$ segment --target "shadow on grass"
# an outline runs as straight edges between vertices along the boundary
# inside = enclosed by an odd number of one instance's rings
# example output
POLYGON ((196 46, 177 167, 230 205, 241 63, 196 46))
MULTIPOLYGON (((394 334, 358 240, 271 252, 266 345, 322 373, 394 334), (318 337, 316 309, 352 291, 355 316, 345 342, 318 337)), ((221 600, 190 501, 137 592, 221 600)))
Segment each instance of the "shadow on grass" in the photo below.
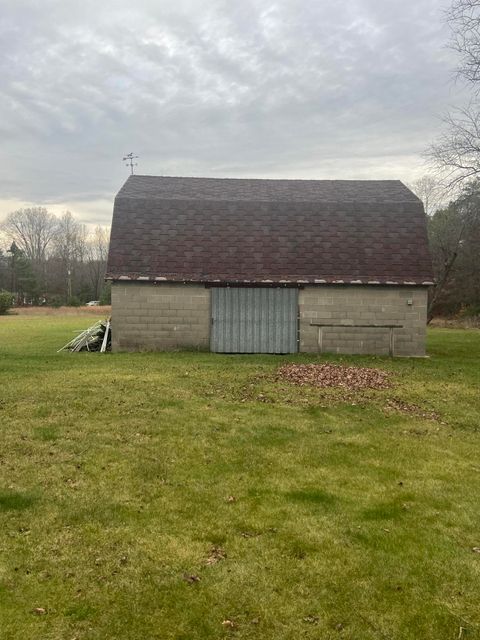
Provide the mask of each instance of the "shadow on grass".
POLYGON ((58 431, 55 427, 51 426, 42 426, 35 428, 33 434, 34 438, 45 442, 49 442, 58 440, 58 431))
POLYGON ((363 511, 362 515, 362 519, 366 521, 375 521, 401 519, 406 513, 406 506, 400 502, 394 502, 386 502, 375 505, 363 511))
POLYGON ((30 508, 39 499, 30 493, 5 490, 0 490, 0 512, 5 511, 21 511, 30 508))
POLYGON ((309 504, 329 506, 334 504, 336 500, 335 496, 327 492, 320 489, 311 489, 309 490, 302 490, 292 491, 286 494, 286 497, 294 501, 309 504))

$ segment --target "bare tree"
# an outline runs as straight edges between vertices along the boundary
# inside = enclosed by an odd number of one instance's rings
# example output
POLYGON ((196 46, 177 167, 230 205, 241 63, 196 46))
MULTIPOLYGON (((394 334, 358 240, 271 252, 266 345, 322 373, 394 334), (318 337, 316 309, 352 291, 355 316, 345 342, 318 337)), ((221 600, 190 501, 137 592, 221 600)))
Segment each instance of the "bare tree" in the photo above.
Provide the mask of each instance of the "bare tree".
POLYGON ((452 280, 457 263, 464 253, 467 257, 469 274, 460 275, 461 280, 477 281, 480 273, 480 252, 475 239, 478 235, 478 227, 480 220, 480 193, 479 184, 475 181, 465 186, 460 197, 445 208, 436 211, 429 221, 429 237, 436 282, 429 300, 428 315, 428 321, 432 319, 435 308, 445 289, 452 280))
POLYGON ((445 131, 427 153, 432 163, 441 176, 443 184, 446 190, 452 192, 463 183, 478 176, 480 172, 480 111, 477 104, 471 103, 468 107, 456 109, 444 118, 445 131))
POLYGON ((460 61, 457 70, 458 75, 469 82, 475 85, 480 81, 480 0, 455 0, 447 14, 447 19, 452 32, 450 47, 459 54, 460 61))
POLYGON ((92 287, 95 295, 95 299, 99 299, 103 284, 106 267, 107 258, 109 243, 109 230, 107 227, 97 226, 87 240, 86 251, 86 256, 89 275, 92 287))
POLYGON ((452 192, 463 183, 480 175, 480 100, 479 96, 480 86, 480 0, 455 0, 447 14, 447 21, 451 30, 450 47, 459 54, 459 63, 457 69, 457 77, 472 86, 473 96, 469 106, 454 109, 443 118, 443 135, 426 151, 426 156, 441 176, 446 189, 452 192))
POLYGON ((33 207, 18 210, 9 214, 2 225, 2 229, 5 235, 21 249, 27 258, 31 260, 33 264, 38 265, 44 263, 47 255, 47 250, 51 244, 57 230, 57 220, 55 216, 51 214, 43 207, 33 207))
POLYGON ((77 264, 83 261, 85 253, 86 237, 86 231, 85 226, 77 221, 69 211, 66 211, 58 221, 57 230, 54 241, 54 252, 56 257, 59 258, 62 266, 65 289, 67 299, 72 298, 73 290, 73 284, 77 264))
POLYGON ((422 200, 426 215, 430 216, 441 206, 442 200, 443 192, 438 180, 431 175, 426 174, 409 185, 412 191, 422 200))

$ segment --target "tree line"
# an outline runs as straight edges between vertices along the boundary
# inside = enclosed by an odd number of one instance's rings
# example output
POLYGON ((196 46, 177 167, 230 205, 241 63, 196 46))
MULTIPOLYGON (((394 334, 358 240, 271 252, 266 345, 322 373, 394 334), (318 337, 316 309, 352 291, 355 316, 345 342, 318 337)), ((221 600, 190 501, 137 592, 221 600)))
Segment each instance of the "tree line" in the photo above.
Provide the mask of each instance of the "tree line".
POLYGON ((423 202, 427 219, 427 226, 435 280, 435 284, 430 291, 428 315, 430 320, 435 315, 453 315, 461 313, 468 315, 480 315, 480 180, 473 180, 464 183, 456 196, 443 205, 439 202, 445 197, 445 190, 441 183, 430 176, 426 176, 410 186, 423 202))
POLYGON ((17 305, 28 304, 77 305, 93 300, 109 303, 109 287, 104 280, 108 250, 109 228, 98 226, 92 232, 68 211, 58 217, 51 213, 43 206, 30 207, 11 212, 0 226, 0 290, 4 289, 12 293, 17 305))
POLYGON ((480 315, 480 83, 480 0, 453 0, 452 4, 445 12, 445 19, 450 28, 450 39, 447 45, 456 53, 458 63, 455 72, 456 82, 470 91, 470 99, 466 105, 457 106, 444 116, 441 134, 425 153, 431 173, 411 186, 424 203, 427 216, 429 239, 436 283, 431 292, 429 306, 429 319, 435 314, 449 314, 461 311, 474 315, 480 315))

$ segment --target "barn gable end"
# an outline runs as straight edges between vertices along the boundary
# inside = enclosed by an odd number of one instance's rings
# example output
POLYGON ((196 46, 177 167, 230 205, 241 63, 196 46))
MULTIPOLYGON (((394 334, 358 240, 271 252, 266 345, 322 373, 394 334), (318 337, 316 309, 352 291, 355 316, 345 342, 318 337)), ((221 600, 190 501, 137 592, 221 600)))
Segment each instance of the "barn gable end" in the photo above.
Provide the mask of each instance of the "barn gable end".
POLYGON ((420 200, 399 181, 330 181, 248 180, 131 176, 115 199, 107 277, 112 280, 113 345, 116 350, 193 348, 240 352, 331 351, 341 353, 389 353, 394 338, 395 355, 424 355, 427 289, 433 281, 423 208, 420 200), (280 292, 288 287, 296 292, 280 292))

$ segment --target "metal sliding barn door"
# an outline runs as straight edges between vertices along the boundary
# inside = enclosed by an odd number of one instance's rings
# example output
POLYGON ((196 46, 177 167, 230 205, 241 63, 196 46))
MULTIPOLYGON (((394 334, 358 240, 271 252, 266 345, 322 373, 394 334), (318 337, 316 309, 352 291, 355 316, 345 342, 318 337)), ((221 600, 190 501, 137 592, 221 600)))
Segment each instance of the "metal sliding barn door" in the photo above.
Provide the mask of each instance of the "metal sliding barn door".
POLYGON ((293 353, 298 351, 297 339, 298 289, 293 288, 214 287, 211 289, 212 299, 211 351, 230 353, 293 353))

